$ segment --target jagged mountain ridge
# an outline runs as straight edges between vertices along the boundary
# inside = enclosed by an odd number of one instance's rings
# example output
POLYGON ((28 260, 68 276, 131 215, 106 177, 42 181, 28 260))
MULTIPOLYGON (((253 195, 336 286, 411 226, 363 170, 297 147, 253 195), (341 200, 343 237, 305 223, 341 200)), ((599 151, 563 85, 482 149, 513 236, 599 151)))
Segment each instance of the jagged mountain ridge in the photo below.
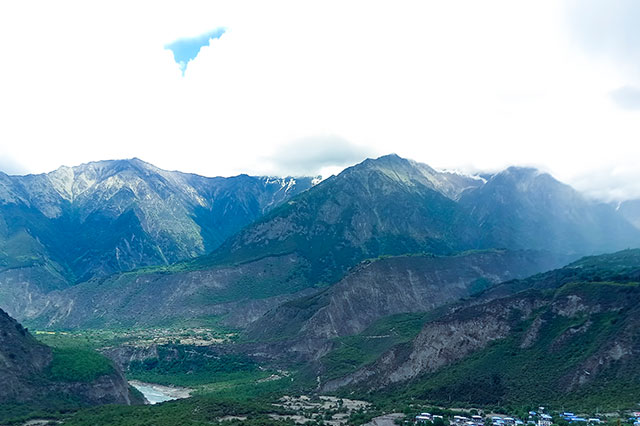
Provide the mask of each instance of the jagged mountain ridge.
MULTIPOLYGON (((580 194, 546 174, 526 169, 512 168, 492 176, 487 180, 438 171, 426 166, 391 154, 353 166, 279 205, 229 238, 211 254, 159 271, 141 272, 137 275, 122 275, 87 283, 77 289, 58 293, 52 298, 44 298, 16 314, 20 318, 36 318, 44 312, 45 324, 63 324, 69 319, 76 327, 88 322, 91 311, 104 312, 103 320, 110 324, 116 321, 113 310, 126 313, 126 306, 136 306, 142 317, 146 309, 144 301, 151 299, 141 282, 154 283, 181 306, 162 302, 164 307, 151 313, 151 317, 162 315, 175 318, 174 311, 187 311, 202 314, 217 312, 229 313, 228 304, 267 298, 290 299, 295 293, 335 283, 362 260, 379 256, 415 253, 451 254, 470 249, 548 247, 566 253, 596 253, 639 245, 640 232, 619 215, 614 208, 584 199, 580 194), (119 302, 108 297, 115 288, 126 288, 127 299, 119 302), (83 299, 82 288, 92 294, 91 303, 83 299), (585 237, 584 232, 597 234, 598 238, 585 237)), ((255 312, 247 317, 256 318, 255 312)))
POLYGON ((510 249, 534 249, 581 255, 613 251, 640 245, 640 233, 610 205, 588 200, 572 188, 537 170, 513 167, 492 176, 486 182, 479 178, 463 178, 449 173, 437 172, 429 167, 391 154, 356 165, 276 209, 232 237, 213 253, 198 260, 198 266, 202 267, 229 262, 245 261, 274 254, 295 253, 311 263, 309 274, 312 281, 334 282, 349 268, 365 258, 386 254, 400 254, 420 252, 447 254, 469 249, 505 248, 510 249))
MULTIPOLYGON (((38 324, 79 326, 87 321, 112 324, 114 312, 120 312, 122 319, 136 323, 142 318, 175 317, 171 311, 187 310, 198 315, 228 313, 228 303, 245 299, 259 299, 289 295, 282 300, 289 300, 294 293, 308 289, 319 283, 330 284, 343 275, 346 270, 364 258, 381 254, 396 254, 427 251, 448 254, 461 248, 450 233, 450 219, 455 216, 456 202, 439 191, 455 198, 465 190, 481 184, 483 180, 450 173, 440 173, 427 166, 391 155, 374 160, 368 160, 314 186, 310 196, 305 192, 276 208, 240 233, 250 232, 286 212, 291 212, 287 220, 301 217, 303 222, 288 230, 267 229, 271 238, 268 249, 247 246, 253 255, 233 259, 235 252, 211 263, 223 249, 219 248, 214 254, 172 268, 171 274, 151 272, 142 276, 123 275, 102 281, 94 281, 42 300, 39 306, 46 306, 46 310, 40 311, 32 305, 22 312, 30 319, 38 316, 38 324), (144 288, 153 288, 166 296, 154 300, 144 288), (86 306, 81 293, 90 294, 96 306, 86 306), (395 220, 406 213, 408 208, 416 214, 407 220, 395 220), (117 297, 111 297, 114 287, 125 288, 117 297), (126 307, 136 306, 135 315, 128 315, 126 307), (286 232, 288 240, 277 232, 286 232), (250 277, 246 271, 254 271, 250 277)), ((257 316, 243 313, 242 317, 253 318, 257 316)), ((262 314, 269 306, 261 308, 262 314)))
POLYGON ((465 244, 457 235, 460 218, 457 200, 464 191, 480 187, 483 183, 482 179, 446 172, 439 172, 426 165, 392 155, 388 155, 375 159, 368 159, 322 182, 310 191, 279 207, 225 242, 217 251, 198 260, 197 266, 201 267, 228 262, 244 261, 275 254, 295 253, 309 262, 309 276, 312 281, 330 283, 340 278, 348 269, 363 259, 384 254, 400 254, 420 252, 452 253, 465 248, 465 244))
POLYGON ((228 178, 209 178, 197 175, 163 170, 137 159, 93 162, 74 167, 64 167, 47 174, 20 176, 10 176, 0 173, 0 268, 4 270, 45 265, 70 284, 143 266, 167 264, 201 255, 214 249, 227 237, 290 197, 312 186, 312 178, 280 178, 240 176, 228 178))

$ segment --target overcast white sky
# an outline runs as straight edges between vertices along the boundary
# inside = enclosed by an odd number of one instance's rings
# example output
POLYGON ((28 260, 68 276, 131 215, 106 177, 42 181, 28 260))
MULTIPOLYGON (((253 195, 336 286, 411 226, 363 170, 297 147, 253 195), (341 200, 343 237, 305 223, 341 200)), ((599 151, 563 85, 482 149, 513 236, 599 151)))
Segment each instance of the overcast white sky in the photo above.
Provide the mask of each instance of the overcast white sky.
POLYGON ((328 174, 365 158, 393 152, 437 167, 467 170, 494 170, 512 164, 538 166, 591 195, 605 199, 640 197, 640 24, 640 3, 633 0, 517 1, 339 1, 297 2, 137 1, 109 2, 22 1, 0 2, 0 169, 10 173, 41 172, 94 160, 137 157, 161 167, 208 175, 261 174, 328 174), (207 45, 183 72, 166 45, 178 39, 205 34, 222 27, 227 31, 207 45))

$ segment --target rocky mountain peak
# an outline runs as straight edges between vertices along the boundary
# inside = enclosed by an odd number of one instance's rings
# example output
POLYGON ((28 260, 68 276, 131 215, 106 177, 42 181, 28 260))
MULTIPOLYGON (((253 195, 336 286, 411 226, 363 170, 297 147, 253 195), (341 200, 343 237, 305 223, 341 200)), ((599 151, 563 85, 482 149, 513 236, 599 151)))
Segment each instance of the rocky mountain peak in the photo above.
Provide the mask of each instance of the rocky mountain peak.
POLYGON ((311 187, 311 178, 282 178, 242 176, 228 178, 218 177, 211 178, 193 174, 162 170, 137 158, 91 162, 72 167, 64 166, 50 173, 24 176, 0 175, 0 217, 7 224, 7 236, 23 233, 30 243, 18 245, 23 252, 10 255, 4 264, 31 266, 31 259, 51 259, 57 264, 56 268, 74 281, 150 265, 164 264, 198 256, 214 249, 226 238, 294 195, 311 187))
POLYGON ((478 188, 484 183, 482 179, 458 173, 437 170, 426 164, 403 158, 394 153, 374 159, 368 159, 359 164, 347 169, 342 173, 346 177, 356 177, 361 178, 365 175, 376 174, 408 188, 425 187, 438 192, 451 200, 457 200, 465 190, 478 188))
POLYGON ((492 176, 480 191, 486 193, 502 194, 497 198, 502 201, 506 201, 502 196, 515 197, 532 196, 537 198, 541 197, 548 198, 565 197, 569 199, 582 199, 583 197, 575 190, 569 186, 557 180, 549 174, 538 169, 530 167, 520 167, 512 166, 492 176))
POLYGON ((522 167, 512 166, 492 176, 492 178, 488 181, 495 184, 510 185, 514 185, 523 189, 529 189, 533 182, 551 184, 561 184, 547 173, 543 172, 538 169, 530 167, 522 167))

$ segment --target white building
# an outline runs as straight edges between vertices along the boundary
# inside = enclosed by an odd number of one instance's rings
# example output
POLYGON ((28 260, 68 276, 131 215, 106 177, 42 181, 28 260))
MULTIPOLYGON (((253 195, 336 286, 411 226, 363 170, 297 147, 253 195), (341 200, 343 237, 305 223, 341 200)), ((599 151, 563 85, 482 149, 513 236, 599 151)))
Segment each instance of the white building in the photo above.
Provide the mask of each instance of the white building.
POLYGON ((539 417, 538 421, 537 426, 551 426, 552 424, 552 417, 549 415, 545 414, 541 414, 539 417))

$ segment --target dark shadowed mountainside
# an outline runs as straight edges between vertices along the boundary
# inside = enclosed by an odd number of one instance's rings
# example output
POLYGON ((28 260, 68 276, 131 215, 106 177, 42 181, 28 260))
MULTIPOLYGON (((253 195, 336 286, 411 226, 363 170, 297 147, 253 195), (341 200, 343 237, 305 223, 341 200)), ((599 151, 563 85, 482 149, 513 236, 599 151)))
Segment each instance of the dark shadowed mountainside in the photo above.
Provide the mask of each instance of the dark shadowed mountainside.
POLYGON ((486 184, 474 191, 466 191, 459 201, 468 214, 470 231, 475 233, 475 244, 480 247, 504 247, 512 249, 541 249, 559 253, 596 254, 640 246, 637 230, 617 211, 609 204, 595 202, 587 199, 571 187, 558 181, 548 174, 535 169, 511 167, 504 171, 493 175, 486 184))
POLYGON ((114 367, 112 363, 101 355, 84 350, 51 348, 39 342, 16 321, 0 309, 0 388, 0 407, 6 408, 11 404, 31 404, 44 408, 60 408, 67 406, 106 404, 123 404, 142 403, 140 396, 131 394, 128 384, 121 372, 114 367))

